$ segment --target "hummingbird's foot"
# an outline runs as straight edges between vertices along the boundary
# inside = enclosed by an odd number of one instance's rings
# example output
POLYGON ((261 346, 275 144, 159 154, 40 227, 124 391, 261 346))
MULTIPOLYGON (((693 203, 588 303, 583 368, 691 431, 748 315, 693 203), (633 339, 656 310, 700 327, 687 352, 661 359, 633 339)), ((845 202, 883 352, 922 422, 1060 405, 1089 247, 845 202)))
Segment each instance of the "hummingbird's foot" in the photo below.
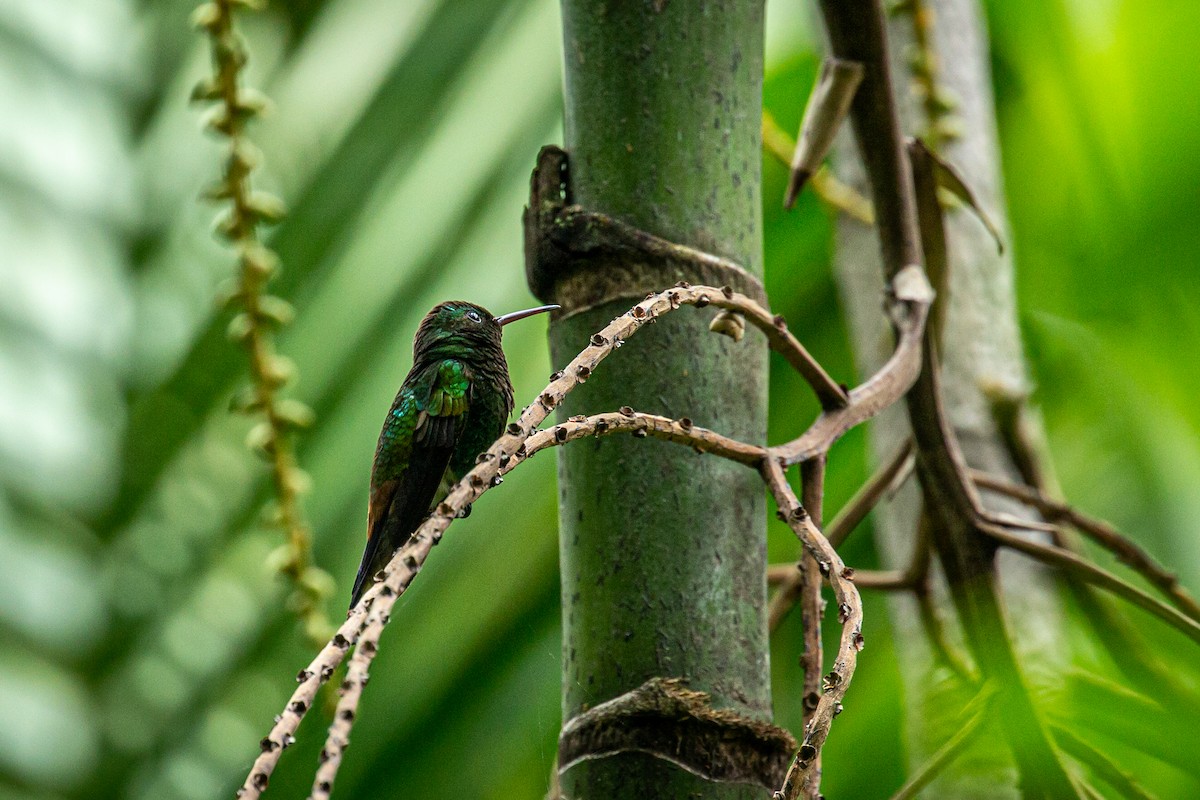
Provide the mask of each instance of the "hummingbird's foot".
POLYGON ((458 512, 457 517, 458 519, 462 519, 466 518, 470 516, 472 509, 472 504, 467 504, 463 509, 458 512))

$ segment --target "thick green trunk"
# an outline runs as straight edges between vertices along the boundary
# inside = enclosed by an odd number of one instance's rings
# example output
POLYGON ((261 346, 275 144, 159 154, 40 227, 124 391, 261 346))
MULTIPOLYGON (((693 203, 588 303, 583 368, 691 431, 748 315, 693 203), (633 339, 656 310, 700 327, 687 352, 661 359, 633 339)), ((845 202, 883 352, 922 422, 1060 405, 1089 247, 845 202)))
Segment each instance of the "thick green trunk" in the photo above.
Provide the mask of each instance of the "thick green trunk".
MULTIPOLYGON (((764 495, 757 475, 744 467, 659 441, 612 437, 560 449, 564 720, 657 676, 686 678, 692 688, 712 692, 714 703, 764 720, 771 714, 766 620, 764 495)), ((596 3, 591 0, 563 0, 567 135, 572 201, 665 238, 731 258, 761 276, 760 130, 763 18, 763 0, 717 0, 596 3)), ((765 441, 766 355, 764 340, 752 333, 739 343, 706 330, 714 311, 683 309, 647 328, 605 363, 592 381, 570 396, 560 415, 614 410, 621 406, 692 420, 751 442, 765 441)), ((583 762, 563 775, 563 796, 578 800, 593 798, 763 797, 763 789, 709 783, 654 757, 630 753, 583 762)), ((587 343, 589 337, 651 288, 666 288, 682 276, 663 272, 594 307, 569 309, 550 328, 554 363, 563 364, 587 343)))

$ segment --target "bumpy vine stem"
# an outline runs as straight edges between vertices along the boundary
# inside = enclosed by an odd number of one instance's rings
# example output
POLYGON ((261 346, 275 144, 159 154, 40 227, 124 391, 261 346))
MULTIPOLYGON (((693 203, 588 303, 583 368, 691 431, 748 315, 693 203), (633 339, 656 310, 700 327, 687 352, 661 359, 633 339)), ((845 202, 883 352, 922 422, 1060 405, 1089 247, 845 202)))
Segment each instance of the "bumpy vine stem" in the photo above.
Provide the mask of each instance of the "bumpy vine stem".
POLYGON ((842 626, 842 633, 832 669, 822 679, 822 692, 806 726, 800 749, 777 796, 786 800, 814 796, 818 793, 820 750, 828 735, 833 719, 842 709, 842 702, 856 667, 857 655, 863 648, 861 598, 850 578, 852 574, 825 537, 820 532, 786 480, 783 463, 776 459, 766 459, 761 466, 763 477, 776 501, 779 516, 791 527, 832 587, 838 606, 838 619, 842 626))
POLYGON ((365 626, 358 639, 348 667, 346 677, 339 688, 340 697, 336 705, 333 721, 330 725, 325 745, 320 753, 320 760, 310 795, 310 800, 325 800, 330 797, 357 712, 358 704, 363 690, 368 682, 370 665, 378 651, 378 642, 384 626, 388 620, 388 613, 371 611, 367 616, 365 626))
POLYGON ((208 130, 228 142, 221 178, 204 192, 205 199, 226 205, 217 222, 217 233, 234 247, 238 260, 236 287, 227 297, 228 304, 238 310, 228 327, 229 337, 243 346, 248 356, 252 384, 234 395, 230 408, 241 413, 262 416, 247 435, 247 445, 269 462, 275 497, 274 520, 287 539, 273 559, 279 570, 293 582, 294 590, 290 604, 302 621, 306 633, 317 647, 329 637, 332 629, 320 602, 333 591, 332 577, 312 564, 311 532, 301 506, 300 496, 307 488, 309 480, 297 464, 290 436, 294 430, 312 425, 314 412, 301 402, 281 396, 281 390, 295 375, 291 362, 274 351, 273 328, 290 322, 295 312, 287 302, 266 292, 266 284, 278 268, 278 257, 260 241, 258 227, 278 221, 284 213, 283 202, 271 194, 252 189, 250 177, 260 159, 245 133, 246 124, 266 108, 265 96, 240 84, 247 57, 245 45, 233 26, 236 7, 259 8, 266 4, 255 0, 214 0, 196 8, 192 22, 209 37, 214 72, 194 86, 192 101, 214 103, 204 123, 208 130))

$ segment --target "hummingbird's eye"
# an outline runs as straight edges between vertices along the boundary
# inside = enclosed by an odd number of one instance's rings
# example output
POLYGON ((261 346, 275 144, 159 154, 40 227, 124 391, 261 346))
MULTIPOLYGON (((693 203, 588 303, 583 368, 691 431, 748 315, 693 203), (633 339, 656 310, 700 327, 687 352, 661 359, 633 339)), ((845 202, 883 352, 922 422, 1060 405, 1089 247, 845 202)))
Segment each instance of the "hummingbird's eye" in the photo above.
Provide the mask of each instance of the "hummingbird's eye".
POLYGON ((482 323, 482 317, 477 311, 473 310, 469 310, 465 313, 467 317, 474 322, 478 323, 482 323))

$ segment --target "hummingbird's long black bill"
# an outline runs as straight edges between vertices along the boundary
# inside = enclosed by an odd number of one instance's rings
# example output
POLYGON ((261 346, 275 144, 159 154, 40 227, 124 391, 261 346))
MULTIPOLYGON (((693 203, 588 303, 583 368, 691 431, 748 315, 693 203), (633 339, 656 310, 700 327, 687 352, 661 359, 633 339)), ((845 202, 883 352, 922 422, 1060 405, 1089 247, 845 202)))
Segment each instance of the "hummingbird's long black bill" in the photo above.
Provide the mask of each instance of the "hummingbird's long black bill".
POLYGON ((556 304, 551 304, 509 313, 496 317, 496 322, 501 326, 542 313, 558 309, 561 307, 556 304))

